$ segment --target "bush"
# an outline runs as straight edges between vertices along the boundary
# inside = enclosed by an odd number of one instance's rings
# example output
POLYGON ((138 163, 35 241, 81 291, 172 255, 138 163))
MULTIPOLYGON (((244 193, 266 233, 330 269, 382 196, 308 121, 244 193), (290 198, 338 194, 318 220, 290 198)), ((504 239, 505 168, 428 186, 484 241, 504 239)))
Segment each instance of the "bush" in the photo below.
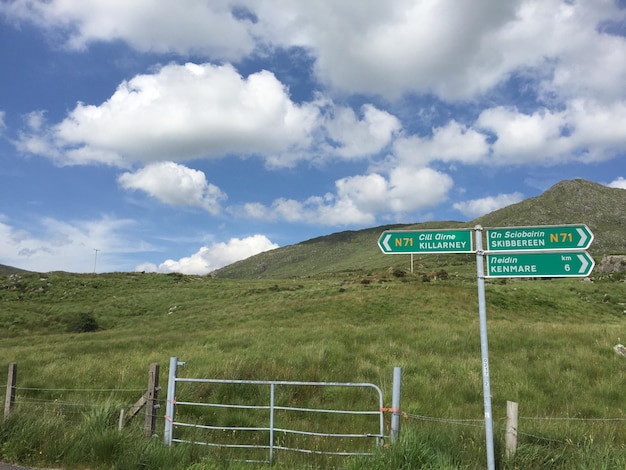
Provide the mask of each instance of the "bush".
POLYGON ((82 313, 70 321, 69 328, 68 328, 70 332, 79 333, 90 332, 94 332, 100 329, 97 321, 94 316, 90 313, 82 313))

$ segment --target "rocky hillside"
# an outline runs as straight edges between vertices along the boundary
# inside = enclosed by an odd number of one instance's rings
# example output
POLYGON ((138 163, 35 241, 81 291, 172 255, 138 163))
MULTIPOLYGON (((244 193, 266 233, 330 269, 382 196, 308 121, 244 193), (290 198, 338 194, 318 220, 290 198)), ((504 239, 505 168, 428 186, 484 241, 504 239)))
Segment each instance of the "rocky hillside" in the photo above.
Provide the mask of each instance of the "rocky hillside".
POLYGON ((587 224, 596 237, 589 251, 598 256, 609 254, 626 254, 626 190, 607 187, 599 184, 579 179, 560 182, 540 195, 506 207, 476 219, 472 222, 487 227, 538 225, 587 224))

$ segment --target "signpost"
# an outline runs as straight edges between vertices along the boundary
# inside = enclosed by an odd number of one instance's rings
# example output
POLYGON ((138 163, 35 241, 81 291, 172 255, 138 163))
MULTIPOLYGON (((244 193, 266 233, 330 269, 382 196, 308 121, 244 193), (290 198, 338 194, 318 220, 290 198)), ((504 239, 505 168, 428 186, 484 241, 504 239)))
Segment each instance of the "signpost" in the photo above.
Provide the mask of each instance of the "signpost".
POLYGON ((487 277, 491 278, 510 277, 588 277, 596 262, 585 252, 571 252, 541 252, 506 254, 487 254, 487 277))
POLYGON ((547 226, 495 228, 486 229, 487 250, 483 252, 483 229, 480 225, 472 229, 404 231, 384 231, 378 241, 379 248, 386 254, 476 253, 479 314, 483 384, 483 391, 488 470, 495 470, 488 347, 485 290, 485 278, 518 277, 584 277, 589 276, 595 265, 594 260, 584 251, 590 246, 594 236, 586 225, 547 226), (484 264, 485 257, 487 261, 487 274, 485 277, 484 264), (474 244, 471 231, 475 231, 474 244))
POLYGON ((557 226, 516 227, 504 228, 491 228, 486 230, 487 240, 487 251, 493 252, 528 251, 584 250, 589 248, 594 237, 592 233, 586 225, 561 225, 557 226))
POLYGON ((382 233, 378 241, 378 245, 384 254, 407 254, 411 253, 418 254, 461 253, 474 253, 472 239, 472 229, 443 229, 441 230, 399 231, 386 231, 382 233))

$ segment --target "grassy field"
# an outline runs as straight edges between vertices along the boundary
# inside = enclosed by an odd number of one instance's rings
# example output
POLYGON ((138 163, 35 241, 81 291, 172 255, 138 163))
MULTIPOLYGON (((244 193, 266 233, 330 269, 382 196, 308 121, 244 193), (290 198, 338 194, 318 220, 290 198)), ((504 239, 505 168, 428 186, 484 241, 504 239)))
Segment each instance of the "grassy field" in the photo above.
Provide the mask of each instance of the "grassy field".
MULTIPOLYGON (((0 276, 0 365, 18 362, 18 405, 15 414, 0 426, 0 459, 73 468, 251 468, 218 460, 202 460, 207 450, 181 445, 167 450, 158 439, 141 439, 140 422, 119 433, 116 428, 120 406, 134 403, 145 388, 149 363, 161 363, 161 384, 166 387, 167 365, 172 355, 187 363, 184 376, 244 379, 313 381, 372 382, 380 386, 390 404, 393 367, 403 367, 402 407, 405 414, 400 442, 365 460, 279 459, 279 465, 318 468, 485 468, 482 385, 476 280, 470 264, 445 267, 449 279, 426 282, 423 276, 388 272, 348 272, 316 278, 309 277, 275 280, 234 280, 195 276, 129 273, 77 275, 59 273, 0 276), (55 401, 98 404, 75 412, 67 407, 55 406, 55 401), (74 390, 121 390, 72 394, 74 390), (98 326, 96 332, 78 332, 98 326)), ((593 468, 622 469, 626 467, 625 358, 615 354, 613 346, 626 338, 626 285, 621 278, 606 278, 585 283, 579 280, 489 281, 486 290, 495 439, 498 468, 593 468), (515 459, 504 459, 504 422, 507 400, 520 402, 519 449, 515 459)), ((224 392, 216 389, 189 389, 190 398, 209 400, 224 392)), ((338 394, 332 398, 346 405, 355 397, 338 394)), ((301 394, 300 402, 319 399, 301 394)))

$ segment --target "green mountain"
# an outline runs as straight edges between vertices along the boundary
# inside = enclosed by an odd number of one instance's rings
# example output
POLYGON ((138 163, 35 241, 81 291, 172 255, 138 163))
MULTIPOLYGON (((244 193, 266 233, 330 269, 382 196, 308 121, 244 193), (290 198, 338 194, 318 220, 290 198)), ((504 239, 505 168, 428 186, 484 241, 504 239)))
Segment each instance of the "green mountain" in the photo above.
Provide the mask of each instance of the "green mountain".
MULTIPOLYGON (((610 254, 626 254, 626 190, 608 187, 581 179, 561 181, 540 195, 495 211, 469 222, 451 221, 388 225, 354 231, 345 231, 304 241, 300 243, 265 252, 232 264, 213 272, 211 276, 223 278, 288 278, 356 272, 363 273, 409 267, 408 255, 384 255, 378 247, 377 241, 383 231, 396 229, 417 230, 456 228, 466 228, 480 225, 486 228, 495 227, 540 225, 587 224, 596 237, 589 251, 598 262, 602 256, 610 254)), ((449 264, 466 264, 469 270, 474 258, 470 255, 424 255, 414 257, 419 270, 430 271, 449 264)), ((0 264, 0 275, 23 273, 28 271, 0 264)))
MULTIPOLYGON (((378 247, 376 242, 384 230, 397 229, 419 230, 441 228, 465 228, 480 225, 484 227, 495 227, 541 225, 587 224, 595 236, 590 252, 599 260, 605 254, 626 254, 626 190, 612 188, 580 179, 560 182, 539 196, 503 208, 469 222, 431 222, 415 224, 382 226, 356 231, 345 231, 313 239, 256 255, 213 272, 213 277, 228 278, 287 278, 351 272, 364 273, 383 270, 392 270, 399 266, 409 267, 408 255, 384 255, 378 247)), ((457 264, 473 264, 473 255, 423 255, 415 258, 419 268, 424 271, 434 270, 444 265, 457 264)))
POLYGON ((589 251, 599 256, 609 254, 626 254, 626 190, 607 187, 599 184, 580 179, 559 182, 539 196, 508 206, 476 219, 472 224, 479 224, 485 227, 495 227, 537 225, 586 224, 594 234, 594 241, 589 251))

